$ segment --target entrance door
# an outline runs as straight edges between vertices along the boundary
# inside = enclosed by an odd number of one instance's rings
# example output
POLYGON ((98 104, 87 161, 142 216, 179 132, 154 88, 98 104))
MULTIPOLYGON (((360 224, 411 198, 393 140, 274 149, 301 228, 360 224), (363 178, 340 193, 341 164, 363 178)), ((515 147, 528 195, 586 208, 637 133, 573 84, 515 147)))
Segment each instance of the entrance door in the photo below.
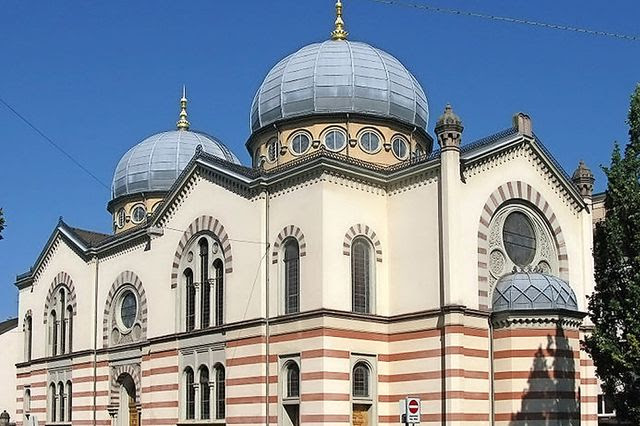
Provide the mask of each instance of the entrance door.
POLYGON ((120 399, 117 422, 117 426, 139 426, 140 422, 136 401, 136 386, 131 376, 125 373, 120 376, 117 381, 120 386, 120 399))
POLYGON ((352 426, 370 426, 369 412, 370 406, 365 404, 353 404, 352 421, 352 426))
POLYGON ((129 426, 139 426, 138 415, 138 413, 135 401, 135 397, 131 397, 129 394, 129 426))

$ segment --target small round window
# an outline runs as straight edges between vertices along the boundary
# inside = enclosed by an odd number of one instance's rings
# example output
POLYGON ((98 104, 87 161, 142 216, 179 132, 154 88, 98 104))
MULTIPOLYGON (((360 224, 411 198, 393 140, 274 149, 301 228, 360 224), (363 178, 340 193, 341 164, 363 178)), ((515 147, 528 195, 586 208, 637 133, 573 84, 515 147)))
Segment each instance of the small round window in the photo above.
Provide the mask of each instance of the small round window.
POLYGON ((324 143, 327 149, 334 151, 340 151, 345 147, 346 143, 346 136, 344 132, 340 130, 336 129, 332 129, 325 134, 324 139, 324 143))
POLYGON ((536 251, 536 237, 534 229, 530 220, 524 213, 517 211, 508 215, 504 223, 503 230, 503 240, 505 249, 509 257, 517 266, 524 267, 530 265, 534 259, 536 251))
POLYGON ((132 291, 128 290, 123 293, 121 301, 120 313, 120 317, 122 324, 126 329, 130 329, 134 324, 136 319, 137 313, 137 300, 135 296, 132 291))
POLYGON ((116 224, 118 228, 120 228, 124 227, 126 219, 126 213, 124 209, 122 208, 118 210, 116 217, 116 224))
POLYGON ((268 161, 273 162, 277 160, 278 159, 279 149, 279 144, 277 139, 276 138, 272 138, 268 143, 267 148, 267 157, 268 161))
POLYGON ((360 144, 363 150, 368 153, 372 153, 378 150, 380 146, 380 140, 379 136, 375 133, 371 131, 366 131, 361 135, 360 140, 360 144))
POLYGON ((310 139, 308 135, 304 133, 297 133, 291 140, 291 149, 294 153, 298 155, 302 154, 306 152, 310 145, 310 139))
POLYGON ((131 216, 134 223, 140 223, 145 219, 146 215, 146 209, 144 205, 136 205, 133 209, 131 216))
POLYGON ((406 140, 400 137, 395 137, 392 142, 392 150, 394 154, 397 158, 402 160, 406 159, 409 151, 408 144, 406 140))

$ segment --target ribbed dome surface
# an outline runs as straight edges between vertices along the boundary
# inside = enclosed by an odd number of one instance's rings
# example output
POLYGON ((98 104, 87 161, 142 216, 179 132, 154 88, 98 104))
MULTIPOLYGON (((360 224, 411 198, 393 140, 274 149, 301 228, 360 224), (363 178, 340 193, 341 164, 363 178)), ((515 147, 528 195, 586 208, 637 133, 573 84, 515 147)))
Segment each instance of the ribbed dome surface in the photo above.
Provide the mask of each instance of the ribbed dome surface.
POLYGON ((186 130, 174 130, 155 134, 147 138, 126 152, 117 165, 112 184, 112 199, 129 194, 153 191, 165 191, 169 190, 177 178, 187 165, 194 155, 198 145, 201 145, 204 151, 227 161, 240 164, 239 160, 223 143, 211 136, 203 133, 186 130))
POLYGON ((394 57, 365 43, 358 42, 330 40, 306 46, 285 58, 272 68, 255 95, 251 112, 251 130, 255 131, 279 120, 300 116, 323 113, 338 113, 355 112, 396 119, 425 129, 428 122, 428 105, 424 91, 412 74, 394 57))
POLYGON ((492 303, 494 312, 513 310, 564 309, 578 311, 577 299, 575 294, 568 283, 556 277, 539 273, 516 272, 502 277, 496 284, 493 294, 492 303))

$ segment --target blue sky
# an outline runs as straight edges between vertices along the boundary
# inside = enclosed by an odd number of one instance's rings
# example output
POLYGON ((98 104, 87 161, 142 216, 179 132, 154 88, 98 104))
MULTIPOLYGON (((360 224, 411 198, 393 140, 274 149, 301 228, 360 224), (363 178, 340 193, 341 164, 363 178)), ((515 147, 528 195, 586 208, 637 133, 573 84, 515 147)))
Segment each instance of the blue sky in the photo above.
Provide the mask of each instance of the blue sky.
MULTIPOLYGON (((0 18, 0 95, 108 185, 120 156, 145 136, 175 127, 181 84, 187 84, 190 99, 189 114, 192 127, 218 136, 247 164, 250 160, 243 146, 249 134, 249 111, 254 92, 270 68, 283 57, 306 44, 326 39, 333 26, 333 0, 221 1, 208 0, 135 2, 109 1, 30 2, 5 0, 0 18)), ((445 103, 450 101, 465 123, 464 141, 468 142, 510 126, 512 113, 526 110, 532 117, 536 132, 569 173, 582 158, 596 171, 598 191, 606 187, 599 165, 608 163, 614 139, 625 143, 628 133, 625 122, 629 96, 640 77, 640 42, 542 29, 468 17, 433 13, 366 0, 345 0, 345 18, 350 39, 368 42, 397 56, 425 87, 431 109, 430 132, 445 103)), ((4 208, 8 227, 0 244, 0 320, 17 313, 15 275, 31 267, 61 215, 71 225, 109 233, 111 219, 105 208, 110 194, 0 104, 0 207, 4 208)), ((433 0, 426 4, 636 35, 640 4, 632 1, 605 1, 433 0)))

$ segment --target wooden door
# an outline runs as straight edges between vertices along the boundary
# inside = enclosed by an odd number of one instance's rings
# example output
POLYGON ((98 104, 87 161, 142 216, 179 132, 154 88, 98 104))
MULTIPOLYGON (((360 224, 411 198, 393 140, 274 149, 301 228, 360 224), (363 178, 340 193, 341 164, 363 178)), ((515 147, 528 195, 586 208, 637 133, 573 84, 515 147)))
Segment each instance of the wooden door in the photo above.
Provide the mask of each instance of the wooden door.
POLYGON ((135 401, 135 398, 130 397, 129 400, 129 426, 139 426, 139 422, 137 409, 135 401))
POLYGON ((353 426, 370 426, 369 413, 370 406, 363 404, 353 404, 352 423, 353 426))

